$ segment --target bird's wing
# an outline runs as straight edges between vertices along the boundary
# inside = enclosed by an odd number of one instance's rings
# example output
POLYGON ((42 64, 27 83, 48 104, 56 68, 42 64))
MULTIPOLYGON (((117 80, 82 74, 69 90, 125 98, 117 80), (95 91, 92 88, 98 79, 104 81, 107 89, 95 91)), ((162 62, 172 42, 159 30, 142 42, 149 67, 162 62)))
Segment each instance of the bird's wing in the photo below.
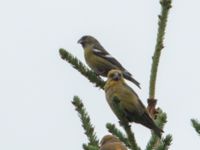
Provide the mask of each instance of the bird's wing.
MULTIPOLYGON (((138 107, 139 108, 141 109, 136 110, 140 112, 138 113, 142 113, 146 108, 142 102, 139 98, 139 97, 135 91, 129 86, 125 83, 124 84, 125 88, 126 88, 133 94, 131 95, 136 95, 133 97, 137 97, 137 99, 136 99, 138 103, 134 103, 137 104, 139 104, 138 107)), ((131 112, 130 108, 129 110, 127 109, 125 110, 130 112, 128 113, 132 113, 131 112)), ((135 110, 134 109, 134 111, 135 111, 135 110)))
POLYGON ((116 66, 121 69, 125 70, 123 66, 113 57, 102 47, 100 50, 100 48, 96 48, 96 46, 93 50, 93 53, 98 56, 106 60, 115 66, 116 66))

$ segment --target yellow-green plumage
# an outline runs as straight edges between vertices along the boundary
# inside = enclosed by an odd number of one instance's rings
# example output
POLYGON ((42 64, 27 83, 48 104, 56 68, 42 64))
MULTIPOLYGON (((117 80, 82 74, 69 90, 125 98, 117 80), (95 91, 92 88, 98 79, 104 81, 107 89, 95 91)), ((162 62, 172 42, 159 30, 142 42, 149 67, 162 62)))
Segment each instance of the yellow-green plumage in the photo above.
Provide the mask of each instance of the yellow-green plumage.
POLYGON ((124 82, 122 80, 118 81, 110 80, 108 84, 105 85, 106 97, 108 101, 108 102, 112 109, 112 102, 114 97, 116 96, 120 101, 120 105, 130 111, 138 111, 138 113, 143 113, 144 111, 140 105, 137 95, 133 94, 131 90, 127 88, 124 88, 124 82))
POLYGON ((117 97, 119 101, 120 108, 121 108, 124 114, 124 115, 129 122, 134 122, 139 123, 151 129, 160 137, 161 135, 162 130, 156 126, 154 122, 150 116, 149 115, 145 107, 140 100, 138 96, 125 82, 123 78, 123 76, 120 70, 111 70, 108 74, 108 79, 105 85, 104 89, 106 94, 106 98, 108 103, 115 114, 115 115, 120 119, 116 112, 115 111, 113 104, 113 101, 114 97, 117 97))
POLYGON ((91 69, 97 74, 103 76, 107 76, 108 72, 113 69, 118 69, 122 71, 125 78, 130 81, 132 82, 140 88, 140 86, 139 82, 135 80, 129 72, 113 57, 108 53, 94 37, 90 36, 84 36, 77 42, 81 44, 84 50, 84 54, 86 62, 91 69))
POLYGON ((92 47, 88 47, 84 49, 84 55, 86 62, 90 68, 96 72, 98 74, 105 76, 107 76, 107 72, 113 68, 118 69, 120 68, 118 68, 108 61, 107 61, 104 59, 93 54, 93 52, 91 48, 92 47))

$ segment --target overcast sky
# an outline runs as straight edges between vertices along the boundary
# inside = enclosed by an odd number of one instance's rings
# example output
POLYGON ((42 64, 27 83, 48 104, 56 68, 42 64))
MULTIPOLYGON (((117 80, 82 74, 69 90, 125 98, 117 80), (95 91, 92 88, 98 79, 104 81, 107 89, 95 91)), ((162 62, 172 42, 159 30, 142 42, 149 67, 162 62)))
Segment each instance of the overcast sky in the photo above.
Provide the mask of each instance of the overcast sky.
MULTIPOLYGON (((159 0, 81 0, 5 0, 7 1, 0 0, 0 7, 0 92, 0 149, 5 150, 78 150, 82 149, 82 143, 86 143, 87 139, 81 126, 78 116, 71 103, 74 95, 78 95, 82 99, 94 125, 99 138, 108 133, 105 127, 105 123, 109 122, 118 124, 118 120, 112 112, 106 102, 103 91, 97 88, 75 70, 67 63, 61 59, 58 52, 59 48, 65 48, 84 62, 82 47, 77 44, 77 40, 84 35, 91 35, 97 38, 105 48, 125 66, 134 76, 141 83, 142 89, 140 90, 129 82, 130 86, 137 91, 145 106, 148 95, 148 91, 150 70, 157 32, 157 16, 160 12, 159 0)), ((158 100, 158 106, 162 108, 168 115, 168 122, 164 130, 164 135, 169 133, 173 135, 173 141, 170 149, 174 150, 199 149, 200 145, 200 138, 191 126, 190 119, 195 118, 200 119, 200 98, 199 94, 200 72, 200 47, 199 43, 200 35, 200 21, 199 17, 200 11, 200 1, 196 0, 174 0, 173 7, 170 12, 165 39, 165 47, 162 53, 159 69, 156 91, 156 97, 158 100)), ((133 124, 133 130, 140 147, 145 148, 151 133, 147 128, 133 124)))

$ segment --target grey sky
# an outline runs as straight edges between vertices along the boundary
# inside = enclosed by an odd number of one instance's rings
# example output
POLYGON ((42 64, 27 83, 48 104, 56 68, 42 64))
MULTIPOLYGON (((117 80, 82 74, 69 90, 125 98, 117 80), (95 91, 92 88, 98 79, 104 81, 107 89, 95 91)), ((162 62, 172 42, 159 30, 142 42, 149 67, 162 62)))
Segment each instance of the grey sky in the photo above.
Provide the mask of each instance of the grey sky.
MULTIPOLYGON (((96 130, 99 138, 106 134, 105 124, 109 122, 118 124, 116 118, 110 109, 106 102, 103 91, 96 88, 68 64, 59 58, 58 49, 62 47, 68 50, 84 62, 83 53, 81 46, 77 44, 77 40, 83 35, 87 34, 95 36, 109 52, 119 60, 134 76, 142 84, 142 90, 138 90, 133 84, 129 83, 138 93, 145 105, 148 95, 149 75, 151 63, 151 57, 154 50, 157 27, 157 16, 160 11, 160 6, 158 0, 129 0, 125 1, 107 0, 49 0, 36 0, 32 1, 20 0, 17 1, 11 0, 4 1, 0 0, 0 16, 1 20, 0 27, 0 67, 1 71, 0 78, 0 149, 5 150, 64 150, 68 149, 78 150, 82 149, 82 143, 87 142, 78 117, 71 103, 73 96, 78 95, 83 101, 89 113, 96 130)), ((200 146, 199 138, 191 126, 190 121, 191 118, 200 118, 199 102, 200 64, 199 39, 200 31, 199 8, 200 2, 196 0, 174 0, 172 9, 170 13, 165 40, 165 48, 163 51, 159 68, 156 96, 158 99, 158 104, 168 115, 168 122, 165 129, 165 135, 169 133, 173 134, 173 143, 170 149, 198 149, 200 146)), ((150 131, 142 126, 133 124, 133 128, 139 145, 144 148, 150 136, 150 131)))

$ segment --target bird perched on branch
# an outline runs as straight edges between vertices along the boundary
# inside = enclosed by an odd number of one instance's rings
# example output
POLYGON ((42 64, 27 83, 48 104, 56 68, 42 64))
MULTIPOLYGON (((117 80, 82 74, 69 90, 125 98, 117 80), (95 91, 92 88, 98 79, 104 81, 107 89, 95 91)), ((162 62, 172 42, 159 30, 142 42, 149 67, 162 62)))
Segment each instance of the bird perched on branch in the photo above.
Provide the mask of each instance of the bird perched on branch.
POLYGON ((84 54, 86 62, 91 69, 98 75, 105 76, 107 76, 108 72, 113 69, 118 69, 122 71, 124 78, 132 82, 140 88, 140 83, 133 78, 131 74, 113 57, 108 53, 94 37, 90 36, 86 35, 88 36, 84 36, 79 40, 78 41, 82 46, 84 50, 84 54))
POLYGON ((107 135, 103 137, 100 143, 101 143, 100 150, 128 150, 122 142, 116 137, 112 135, 107 135))
POLYGON ((124 118, 127 122, 134 122, 139 123, 150 129, 151 129, 155 132, 156 136, 157 134, 160 138, 163 131, 158 127, 157 127, 153 120, 148 113, 147 110, 143 104, 140 100, 138 96, 133 90, 133 89, 126 84, 123 77, 123 73, 119 70, 110 70, 108 74, 108 78, 104 88, 106 94, 106 98, 108 103, 115 114, 118 118, 119 120, 120 118, 117 111, 116 110, 113 102, 114 98, 117 98, 119 101, 119 105, 120 109, 123 114, 124 118))

